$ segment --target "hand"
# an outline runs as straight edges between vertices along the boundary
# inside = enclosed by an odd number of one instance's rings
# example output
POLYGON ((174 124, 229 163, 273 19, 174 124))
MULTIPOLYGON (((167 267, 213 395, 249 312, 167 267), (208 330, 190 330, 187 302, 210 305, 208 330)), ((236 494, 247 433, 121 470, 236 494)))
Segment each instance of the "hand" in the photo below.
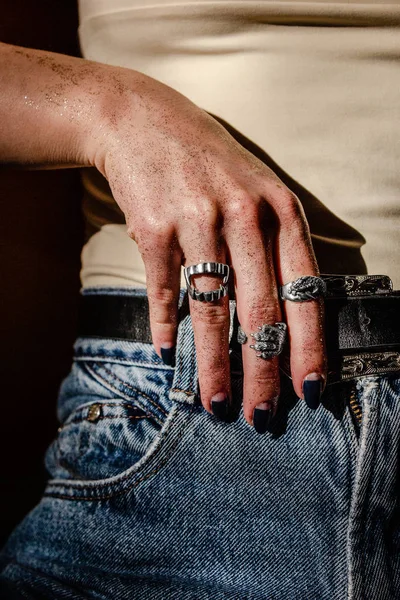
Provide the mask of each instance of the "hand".
MULTIPOLYGON (((248 335, 263 324, 282 320, 277 286, 305 275, 319 275, 311 244, 308 226, 299 200, 267 166, 242 147, 217 121, 178 92, 150 78, 144 79, 139 98, 131 89, 128 73, 124 73, 121 80, 122 98, 111 97, 105 111, 114 115, 97 139, 102 145, 101 151, 95 150, 93 162, 108 179, 115 199, 125 214, 129 234, 137 243, 145 264, 153 342, 158 354, 176 345, 177 313, 181 266, 210 261, 232 264, 239 322, 248 335)), ((203 303, 189 299, 194 331, 202 402, 205 409, 226 419, 226 405, 222 402, 231 395, 228 346, 229 320, 228 297, 212 303, 203 303)), ((325 365, 321 301, 304 303, 285 302, 284 306, 291 346, 291 368, 295 390, 301 398, 304 378, 312 374, 325 378, 325 365)), ((244 374, 244 415, 249 424, 253 424, 253 411, 257 406, 275 411, 279 390, 278 358, 263 361, 247 343, 243 348, 244 374)), ((216 276, 196 276, 196 287, 202 291, 218 288, 221 280, 216 276)))
MULTIPOLYGON (((109 182, 115 199, 125 214, 130 236, 136 241, 145 263, 153 341, 159 355, 175 345, 181 265, 213 261, 232 264, 238 315, 242 327, 248 335, 263 324, 272 324, 282 319, 277 289, 279 284, 289 282, 303 275, 318 275, 318 270, 311 244, 309 230, 300 202, 272 170, 237 142, 218 121, 177 91, 139 72, 55 54, 0 44, 0 82, 4 82, 0 103, 2 130, 1 162, 31 167, 96 166, 109 182)), ((201 399, 205 409, 226 419, 230 387, 228 343, 229 320, 228 297, 208 305, 190 300, 198 362, 201 399)), ((284 306, 291 347, 291 369, 295 391, 302 398, 304 380, 311 375, 309 404, 315 404, 325 373, 325 365, 321 301, 302 303, 285 302, 284 306)), ((278 359, 259 359, 249 343, 243 346, 244 378, 244 416, 251 425, 254 409, 263 407, 261 425, 258 411, 255 426, 260 431, 264 429, 268 407, 275 412, 279 388, 278 359)), ((201 275, 195 283, 201 291, 219 287, 220 279, 201 275)))

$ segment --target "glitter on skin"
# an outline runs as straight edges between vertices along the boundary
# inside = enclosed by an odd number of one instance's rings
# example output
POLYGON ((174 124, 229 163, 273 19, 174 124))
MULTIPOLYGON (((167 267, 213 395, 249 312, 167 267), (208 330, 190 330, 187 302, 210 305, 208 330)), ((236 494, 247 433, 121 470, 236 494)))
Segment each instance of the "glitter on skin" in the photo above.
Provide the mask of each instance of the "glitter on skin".
MULTIPOLYGON (((280 314, 275 270, 282 284, 304 274, 318 274, 304 213, 295 197, 271 169, 237 142, 222 124, 179 92, 139 72, 61 55, 0 44, 0 88, 7 91, 0 100, 0 119, 3 143, 0 152, 2 163, 33 167, 94 166, 108 179, 114 198, 125 215, 130 237, 135 240, 145 262, 154 345, 158 353, 162 344, 175 342, 181 264, 191 264, 205 260, 226 261, 233 265, 239 318, 246 329, 255 330, 259 324, 279 320, 280 314)), ((211 306, 191 301, 203 405, 208 411, 211 397, 222 392, 230 392, 228 341, 229 324, 228 301, 227 296, 211 306)), ((310 372, 324 373, 325 365, 322 329, 322 308, 316 301, 299 306, 284 305, 292 347, 292 373, 296 391, 301 393, 303 378, 310 372)), ((274 399, 279 390, 278 360, 259 362, 252 351, 244 347, 244 412, 246 420, 251 424, 254 405, 274 399)), ((218 286, 220 279, 204 276, 195 281, 200 290, 218 286)))

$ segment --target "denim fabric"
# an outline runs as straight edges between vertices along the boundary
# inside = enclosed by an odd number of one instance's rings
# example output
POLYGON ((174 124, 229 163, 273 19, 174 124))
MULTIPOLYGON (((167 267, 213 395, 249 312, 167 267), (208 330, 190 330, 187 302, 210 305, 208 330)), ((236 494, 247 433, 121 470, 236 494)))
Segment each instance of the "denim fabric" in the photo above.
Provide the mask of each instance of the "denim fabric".
MULTIPOLYGON (((58 401, 59 431, 45 458, 50 477, 43 499, 14 532, 2 554, 0 579, 4 598, 44 599, 171 600, 397 600, 400 596, 399 448, 400 444, 400 377, 365 377, 352 383, 329 385, 316 412, 295 396, 290 379, 283 376, 278 413, 267 434, 259 435, 245 421, 241 411, 235 423, 225 424, 204 411, 198 399, 196 360, 190 316, 183 311, 179 329, 175 370, 164 365, 151 344, 105 339, 81 338, 76 341, 73 368, 61 387, 58 401), (360 430, 353 419, 349 406, 350 388, 362 407, 363 417, 360 430)), ((241 400, 242 376, 240 353, 231 351, 233 389, 236 401, 241 400)))

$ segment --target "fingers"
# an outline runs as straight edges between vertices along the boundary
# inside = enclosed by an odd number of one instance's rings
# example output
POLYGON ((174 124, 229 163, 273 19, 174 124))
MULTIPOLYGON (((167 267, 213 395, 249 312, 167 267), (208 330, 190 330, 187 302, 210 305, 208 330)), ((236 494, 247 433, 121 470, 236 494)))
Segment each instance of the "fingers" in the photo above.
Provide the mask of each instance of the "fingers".
MULTIPOLYGON (((321 394, 326 381, 326 357, 323 326, 323 299, 319 299, 303 302, 283 301, 283 306, 288 327, 288 333, 290 342, 291 370, 294 389, 299 397, 305 399, 309 407, 314 409, 318 407, 321 394)), ((278 281, 283 285, 305 275, 319 276, 319 273, 311 242, 308 225, 301 205, 297 197, 286 189, 275 187, 270 191, 274 198, 274 205, 279 221, 279 230, 276 240, 276 269, 278 281)))
MULTIPOLYGON (((254 335, 264 325, 273 326, 282 320, 287 322, 291 353, 291 369, 294 388, 298 396, 304 399, 311 408, 316 408, 326 380, 326 359, 323 328, 323 303, 321 299, 304 302, 283 301, 284 319, 277 287, 306 275, 319 276, 307 223, 299 200, 275 177, 264 185, 264 195, 258 199, 243 197, 243 201, 232 201, 224 205, 220 214, 209 205, 203 206, 204 219, 185 220, 185 226, 178 232, 161 228, 138 244, 145 262, 153 341, 157 351, 167 363, 172 364, 176 340, 177 316, 180 282, 180 269, 183 254, 185 266, 206 262, 227 262, 227 254, 235 275, 235 288, 239 321, 248 338, 243 347, 244 382, 243 395, 243 409, 246 420, 260 432, 265 431, 269 421, 275 412, 280 389, 279 380, 279 359, 275 356, 262 357, 254 346, 254 335)), ((218 301, 202 302, 189 298, 195 340, 201 400, 205 409, 225 420, 230 420, 229 323, 229 300, 227 295, 218 301)), ((199 291, 208 291, 220 288, 221 278, 212 274, 195 275, 192 282, 199 291)))
POLYGON ((158 231, 153 228, 138 245, 144 261, 146 273, 147 293, 149 304, 150 321, 153 344, 158 355, 163 359, 164 363, 170 366, 175 366, 175 351, 178 320, 178 308, 180 288, 180 282, 181 252, 174 233, 172 229, 164 228, 158 231))
POLYGON ((226 239, 235 273, 235 285, 238 319, 249 340, 242 346, 244 374, 243 403, 244 416, 249 424, 253 424, 258 432, 264 432, 275 411, 280 390, 279 379, 279 365, 277 357, 265 359, 259 356, 260 352, 251 347, 255 341, 251 335, 264 325, 272 325, 282 320, 274 271, 270 231, 266 230, 266 235, 261 235, 261 229, 264 225, 266 216, 262 206, 254 204, 243 213, 241 219, 236 221, 234 226, 225 225, 226 239))
MULTIPOLYGON (((201 402, 206 410, 224 421, 229 421, 230 415, 230 400, 231 396, 229 354, 229 299, 227 295, 218 300, 211 302, 202 302, 189 297, 190 309, 195 341, 201 402)), ((203 230, 201 236, 197 243, 182 241, 183 249, 186 257, 185 266, 206 262, 213 262, 226 263, 225 247, 214 228, 207 231, 203 230)), ((209 274, 193 276, 191 280, 193 286, 200 291, 209 291, 218 289, 221 284, 221 277, 209 274)))

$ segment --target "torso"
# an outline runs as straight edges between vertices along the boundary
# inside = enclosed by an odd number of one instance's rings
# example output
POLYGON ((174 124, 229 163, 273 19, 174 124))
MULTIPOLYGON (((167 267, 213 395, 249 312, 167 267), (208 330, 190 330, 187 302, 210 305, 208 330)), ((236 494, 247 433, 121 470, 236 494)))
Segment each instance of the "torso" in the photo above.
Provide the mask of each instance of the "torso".
MULTIPOLYGON (((364 236, 367 242, 362 251, 369 272, 389 274, 400 288, 399 244, 400 136, 400 77, 398 61, 400 5, 375 2, 332 3, 328 2, 255 2, 251 0, 190 2, 174 0, 174 4, 126 0, 80 0, 80 38, 83 56, 97 61, 133 68, 170 85, 207 111, 222 119, 266 153, 292 178, 308 190, 299 194, 309 220, 318 261, 323 272, 362 272, 359 252, 364 236)), ((105 181, 101 182, 98 175, 89 171, 85 174, 88 202, 84 205, 87 219, 98 232, 92 235, 83 252, 82 285, 145 285, 144 266, 135 243, 128 238, 121 214, 113 200, 105 181)))

